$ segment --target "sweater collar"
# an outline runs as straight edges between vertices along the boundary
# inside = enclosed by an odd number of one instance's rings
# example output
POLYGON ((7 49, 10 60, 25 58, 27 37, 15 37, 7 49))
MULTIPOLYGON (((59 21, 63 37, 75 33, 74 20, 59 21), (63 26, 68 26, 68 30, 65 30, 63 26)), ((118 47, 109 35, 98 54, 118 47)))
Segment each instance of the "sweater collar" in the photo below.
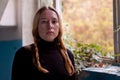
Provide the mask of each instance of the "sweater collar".
POLYGON ((58 41, 56 39, 52 42, 49 42, 44 40, 40 38, 37 45, 40 50, 43 49, 56 49, 58 44, 57 45, 58 41))

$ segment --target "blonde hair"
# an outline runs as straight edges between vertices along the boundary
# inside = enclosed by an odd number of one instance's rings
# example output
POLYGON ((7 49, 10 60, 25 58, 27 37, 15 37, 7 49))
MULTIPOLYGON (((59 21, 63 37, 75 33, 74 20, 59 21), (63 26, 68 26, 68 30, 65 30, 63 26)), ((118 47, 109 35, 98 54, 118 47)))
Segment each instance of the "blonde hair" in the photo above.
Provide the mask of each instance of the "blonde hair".
POLYGON ((62 36, 62 32, 63 34, 62 30, 62 26, 59 14, 58 13, 54 8, 47 6, 45 6, 41 8, 36 12, 33 23, 33 27, 32 32, 34 40, 35 49, 35 53, 33 59, 33 63, 37 66, 38 70, 44 73, 48 73, 49 71, 43 67, 42 66, 39 59, 40 58, 39 53, 38 46, 37 48, 37 43, 39 38, 38 31, 38 26, 40 18, 41 13, 48 9, 54 11, 56 14, 58 18, 59 22, 60 30, 59 28, 59 33, 57 39, 61 53, 62 56, 65 62, 65 67, 70 76, 74 74, 74 68, 71 61, 69 57, 66 49, 64 43, 63 45, 62 36))

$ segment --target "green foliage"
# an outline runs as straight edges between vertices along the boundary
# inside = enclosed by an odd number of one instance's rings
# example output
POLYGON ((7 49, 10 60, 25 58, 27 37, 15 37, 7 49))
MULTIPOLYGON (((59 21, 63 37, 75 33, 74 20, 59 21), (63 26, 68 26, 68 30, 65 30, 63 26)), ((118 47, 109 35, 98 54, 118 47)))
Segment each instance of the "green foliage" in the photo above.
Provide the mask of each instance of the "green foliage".
POLYGON ((76 72, 78 72, 82 70, 84 68, 91 66, 95 63, 99 62, 101 61, 92 56, 95 55, 103 56, 107 53, 103 51, 102 47, 96 44, 87 44, 81 43, 77 41, 75 41, 72 37, 72 35, 68 34, 66 34, 63 38, 64 41, 67 47, 71 50, 72 50, 72 51, 74 54, 75 62, 76 72))
POLYGON ((68 49, 69 48, 74 53, 75 61, 76 72, 78 72, 82 70, 84 68, 89 67, 87 66, 91 66, 95 63, 100 61, 94 58, 96 57, 93 57, 93 55, 105 56, 106 52, 103 51, 102 47, 96 44, 86 44, 81 42, 74 39, 72 33, 70 33, 70 30, 69 25, 67 25, 64 21, 63 25, 64 27, 64 31, 66 31, 64 34, 63 39, 68 49))
POLYGON ((99 60, 95 59, 96 58, 92 56, 94 55, 98 55, 102 56, 103 50, 102 52, 102 47, 98 45, 94 44, 87 44, 77 43, 77 46, 73 51, 75 59, 76 71, 78 71, 84 68, 91 66, 95 63, 100 62, 99 60))

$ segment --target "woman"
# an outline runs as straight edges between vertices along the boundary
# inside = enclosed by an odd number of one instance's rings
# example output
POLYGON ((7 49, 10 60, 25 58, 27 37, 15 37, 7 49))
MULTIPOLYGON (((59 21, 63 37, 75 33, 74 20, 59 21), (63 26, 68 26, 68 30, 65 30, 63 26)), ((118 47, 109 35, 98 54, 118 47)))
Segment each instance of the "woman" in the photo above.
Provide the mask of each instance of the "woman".
POLYGON ((74 59, 73 55, 70 50, 66 49, 65 45, 63 44, 62 37, 62 28, 60 20, 60 18, 57 11, 54 8, 45 6, 38 10, 34 18, 32 32, 34 40, 34 43, 27 46, 21 47, 16 53, 14 59, 12 70, 12 80, 75 80, 74 65, 74 59))

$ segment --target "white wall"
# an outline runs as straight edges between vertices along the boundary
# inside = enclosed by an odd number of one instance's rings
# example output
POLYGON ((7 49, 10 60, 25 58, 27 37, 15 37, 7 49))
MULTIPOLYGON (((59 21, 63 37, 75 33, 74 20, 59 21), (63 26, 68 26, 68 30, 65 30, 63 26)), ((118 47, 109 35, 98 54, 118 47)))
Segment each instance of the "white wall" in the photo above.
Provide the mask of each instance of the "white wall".
POLYGON ((5 9, 8 2, 8 0, 0 0, 0 21, 3 14, 4 10, 5 9))
MULTIPOLYGON (((0 24, 0 25, 5 26, 11 26, 16 25, 16 8, 15 1, 13 0, 9 0, 5 8, 4 7, 4 11, 1 17, 0 24)), ((4 6, 4 5, 3 4, 3 6, 4 6)))
POLYGON ((27 45, 32 43, 33 42, 32 31, 32 27, 33 19, 34 15, 38 8, 37 4, 38 6, 37 2, 38 4, 37 0, 22 0, 22 35, 23 45, 27 45))
POLYGON ((2 17, 1 18, 0 24, 1 22, 0 27, 0 41, 6 41, 13 40, 22 39, 22 29, 21 25, 18 25, 22 23, 18 23, 21 21, 16 17, 19 17, 20 16, 17 11, 18 11, 18 8, 20 3, 16 2, 19 0, 9 0, 7 4, 2 17))
POLYGON ((33 42, 32 33, 32 25, 33 19, 35 12, 38 8, 38 1, 40 0, 9 0, 7 5, 4 11, 4 13, 1 19, 0 24, 0 41, 5 41, 20 39, 22 40, 22 44, 25 45, 27 45, 33 42))

